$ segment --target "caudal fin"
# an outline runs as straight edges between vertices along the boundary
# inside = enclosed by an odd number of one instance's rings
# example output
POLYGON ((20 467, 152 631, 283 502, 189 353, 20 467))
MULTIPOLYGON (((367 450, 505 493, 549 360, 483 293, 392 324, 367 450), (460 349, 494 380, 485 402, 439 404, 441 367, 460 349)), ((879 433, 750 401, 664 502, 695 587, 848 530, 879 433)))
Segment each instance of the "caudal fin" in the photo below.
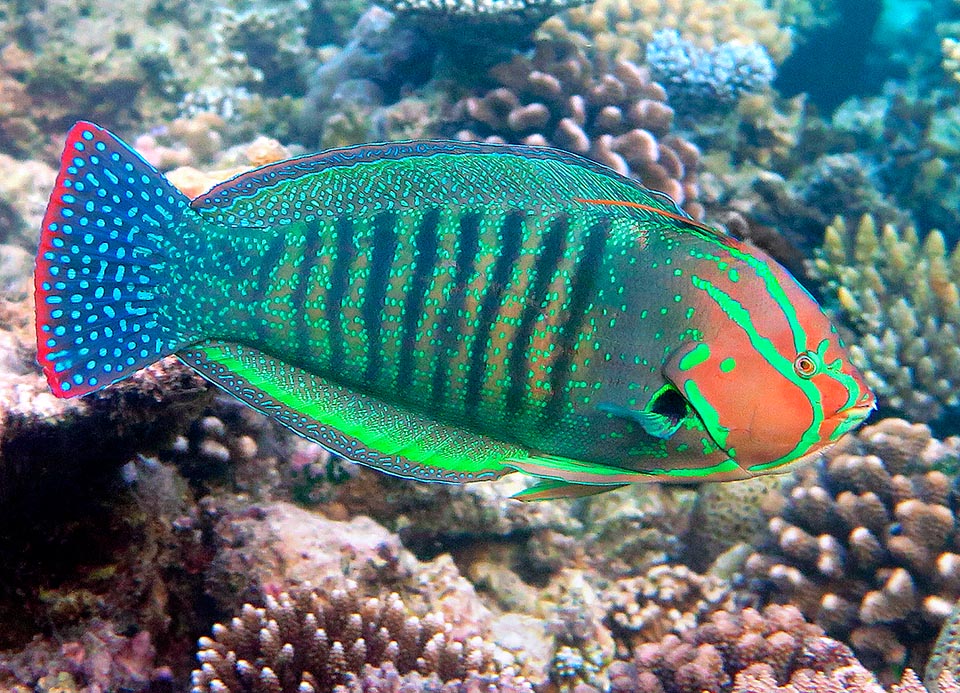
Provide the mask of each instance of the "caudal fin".
POLYGON ((39 360, 53 393, 60 397, 73 397, 91 392, 118 380, 197 339, 186 330, 167 295, 165 269, 174 249, 173 240, 195 221, 187 199, 153 167, 117 137, 91 123, 79 122, 70 130, 61 161, 61 168, 44 217, 35 271, 36 322, 39 360))

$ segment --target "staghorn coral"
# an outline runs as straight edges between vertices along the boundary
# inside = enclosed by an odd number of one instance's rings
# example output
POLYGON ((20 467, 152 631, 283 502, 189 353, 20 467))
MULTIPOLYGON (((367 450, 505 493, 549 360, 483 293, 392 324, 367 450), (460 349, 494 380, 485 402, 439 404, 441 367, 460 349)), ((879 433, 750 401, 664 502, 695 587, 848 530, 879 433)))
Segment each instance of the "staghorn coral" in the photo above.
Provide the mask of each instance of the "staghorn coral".
POLYGON ((955 518, 957 496, 954 481, 944 471, 955 465, 960 452, 960 438, 938 441, 926 426, 889 418, 844 439, 826 453, 823 464, 801 470, 789 489, 782 508, 773 513, 758 550, 746 560, 745 570, 754 598, 793 603, 831 635, 849 643, 866 665, 883 673, 904 664, 921 670, 936 634, 960 591, 960 546, 955 518))
POLYGON ((643 56, 643 47, 659 28, 677 29, 682 37, 705 49, 712 49, 718 44, 733 41, 744 44, 757 43, 764 46, 777 64, 790 54, 792 43, 790 32, 782 27, 778 13, 765 7, 763 0, 734 0, 718 3, 701 0, 598 0, 591 4, 575 8, 562 15, 548 19, 539 30, 545 36, 571 39, 583 45, 589 45, 599 52, 621 59, 638 60, 643 56))
POLYGON ((663 564, 651 568, 642 576, 617 580, 601 596, 607 607, 606 622, 617 642, 627 651, 631 651, 640 644, 661 639, 670 633, 678 635, 694 627, 711 612, 724 608, 732 608, 732 591, 729 583, 717 577, 699 574, 680 564, 663 564))
POLYGON ((202 666, 192 674, 192 690, 196 693, 207 691, 327 691, 344 684, 348 690, 368 690, 367 682, 380 680, 418 688, 438 688, 441 683, 462 682, 464 688, 496 684, 491 649, 478 637, 465 642, 451 637, 451 627, 439 616, 414 617, 396 593, 384 598, 361 599, 356 583, 348 581, 342 586, 323 592, 307 590, 266 597, 263 609, 245 603, 240 615, 226 625, 215 624, 212 637, 200 638, 198 656, 202 666))
POLYGON ((823 244, 807 268, 829 298, 833 313, 858 333, 857 344, 851 346, 851 355, 881 399, 881 403, 918 421, 934 421, 960 404, 960 244, 949 252, 943 235, 933 230, 922 241, 913 227, 901 230, 889 224, 880 229, 871 216, 864 216, 857 225, 838 218, 826 231, 823 244))
POLYGON ((775 75, 775 69, 765 48, 755 43, 745 45, 731 42, 723 43, 709 50, 701 48, 690 41, 683 39, 675 28, 656 31, 646 47, 646 57, 653 79, 664 86, 673 105, 680 110, 700 114, 712 111, 722 111, 731 107, 745 94, 760 92, 768 88, 775 75))
POLYGON ((838 690, 883 693, 883 689, 859 663, 846 645, 823 635, 822 629, 806 621, 797 607, 772 605, 759 612, 751 608, 735 613, 720 611, 713 613, 708 621, 679 635, 668 634, 661 641, 644 644, 636 648, 631 662, 617 662, 610 666, 611 693, 726 693, 730 691, 777 691, 779 686, 789 686, 783 691, 827 691, 838 690))
POLYGON ((560 41, 539 41, 532 57, 516 56, 509 62, 493 68, 492 74, 501 85, 479 97, 470 97, 460 102, 457 111, 465 128, 456 134, 458 139, 479 139, 554 146, 585 155, 622 173, 639 179, 649 188, 665 192, 695 217, 703 214, 698 199, 697 169, 700 153, 694 144, 671 133, 673 109, 668 106, 663 88, 651 81, 647 71, 628 61, 615 61, 608 70, 602 67, 603 61, 592 62, 583 51, 571 43, 560 41))

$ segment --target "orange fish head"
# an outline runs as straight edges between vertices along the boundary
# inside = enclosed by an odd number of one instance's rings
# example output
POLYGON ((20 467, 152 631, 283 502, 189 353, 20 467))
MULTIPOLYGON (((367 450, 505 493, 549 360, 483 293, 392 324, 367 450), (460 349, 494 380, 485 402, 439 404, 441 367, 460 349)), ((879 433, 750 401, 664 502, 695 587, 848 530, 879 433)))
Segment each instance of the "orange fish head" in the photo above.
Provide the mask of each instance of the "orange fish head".
POLYGON ((786 465, 815 454, 864 421, 877 403, 861 372, 853 365, 837 330, 810 294, 776 263, 759 252, 734 245, 729 264, 740 271, 716 273, 709 277, 693 277, 693 285, 700 290, 698 309, 707 317, 700 339, 684 340, 665 363, 663 374, 701 420, 709 436, 749 475, 783 472, 786 465))

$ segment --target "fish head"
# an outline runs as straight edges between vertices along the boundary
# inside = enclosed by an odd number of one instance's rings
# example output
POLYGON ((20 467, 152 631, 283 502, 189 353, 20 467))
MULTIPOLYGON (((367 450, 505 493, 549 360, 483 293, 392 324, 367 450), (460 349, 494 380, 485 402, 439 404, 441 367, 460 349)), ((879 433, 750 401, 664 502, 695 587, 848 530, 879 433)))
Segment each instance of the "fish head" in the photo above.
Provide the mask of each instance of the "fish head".
POLYGON ((698 338, 683 340, 665 362, 663 373, 715 443, 749 476, 787 471, 784 466, 818 453, 864 421, 876 405, 875 396, 851 358, 838 332, 816 301, 788 272, 760 251, 731 243, 731 252, 723 270, 691 277, 702 328, 698 338))

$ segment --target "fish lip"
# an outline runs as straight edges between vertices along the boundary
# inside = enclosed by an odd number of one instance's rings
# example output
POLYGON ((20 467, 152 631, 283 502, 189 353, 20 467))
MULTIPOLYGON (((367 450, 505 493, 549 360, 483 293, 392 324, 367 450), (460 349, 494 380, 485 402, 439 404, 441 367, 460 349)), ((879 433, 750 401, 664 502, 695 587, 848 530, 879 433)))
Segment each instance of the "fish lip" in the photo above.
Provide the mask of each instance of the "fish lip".
POLYGON ((839 410, 832 418, 844 418, 859 417, 865 420, 873 411, 877 409, 877 403, 875 399, 867 403, 854 404, 839 410))

